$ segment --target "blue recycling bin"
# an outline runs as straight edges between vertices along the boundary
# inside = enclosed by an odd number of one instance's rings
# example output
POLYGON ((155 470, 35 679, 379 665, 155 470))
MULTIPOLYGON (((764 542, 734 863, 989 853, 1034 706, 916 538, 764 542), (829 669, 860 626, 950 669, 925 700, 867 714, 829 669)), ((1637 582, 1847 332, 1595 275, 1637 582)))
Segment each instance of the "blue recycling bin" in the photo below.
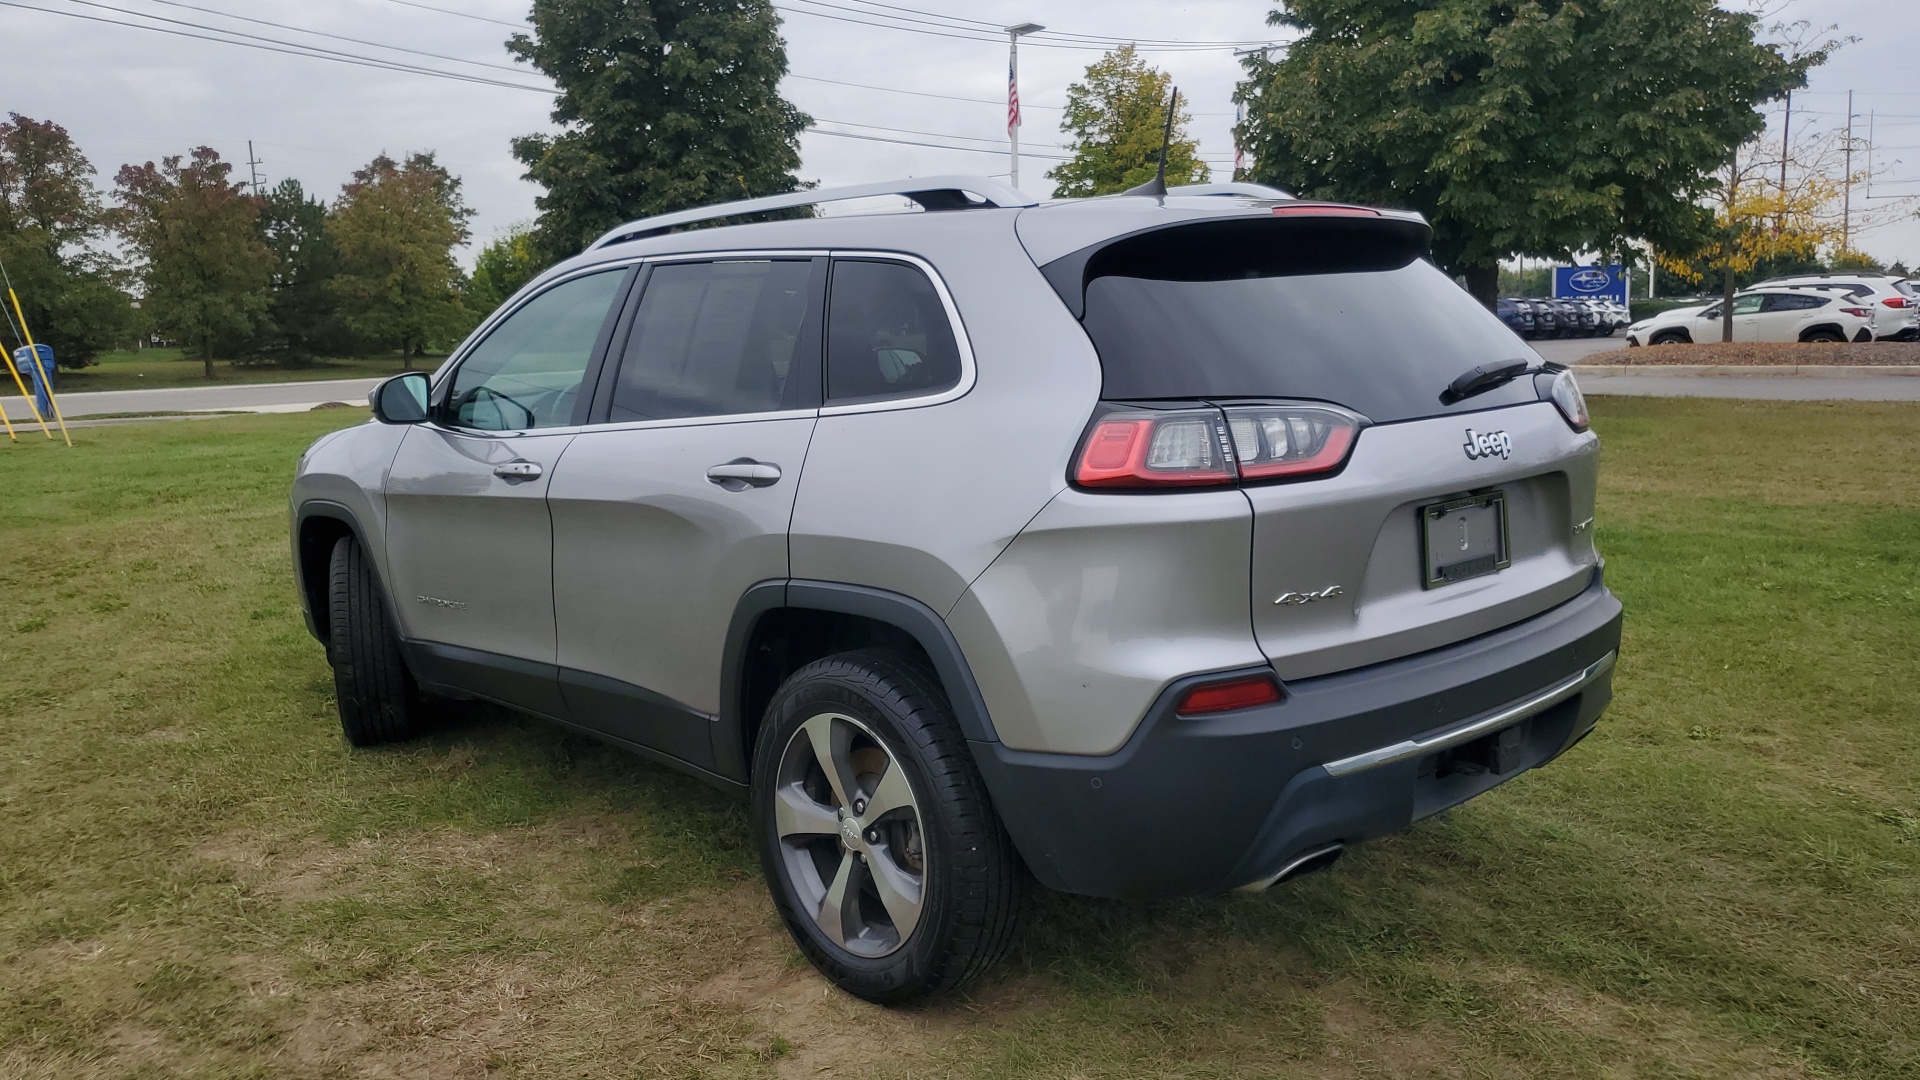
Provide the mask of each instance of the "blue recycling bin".
POLYGON ((49 345, 37 344, 30 349, 24 346, 14 351, 13 358, 34 397, 36 406, 42 419, 54 416, 51 397, 56 371, 55 354, 49 345))

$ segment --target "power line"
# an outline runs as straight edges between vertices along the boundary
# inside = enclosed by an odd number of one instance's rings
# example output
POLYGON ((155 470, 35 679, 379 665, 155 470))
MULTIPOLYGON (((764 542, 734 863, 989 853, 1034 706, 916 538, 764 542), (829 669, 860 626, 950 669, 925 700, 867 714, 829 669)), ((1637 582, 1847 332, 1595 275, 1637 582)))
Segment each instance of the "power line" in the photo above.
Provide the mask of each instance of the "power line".
MULTIPOLYGON (((1030 41, 1036 38, 1058 38, 1094 43, 1106 43, 1116 46, 1128 44, 1140 45, 1185 46, 1221 49, 1268 43, 1262 40, 1218 41, 1196 41, 1176 39, 1155 39, 1108 35, 1082 34, 1064 31, 1045 30, 1024 37, 1030 41)), ((997 37, 1005 32, 1003 25, 991 21, 967 18, 869 0, 850 0, 866 8, 878 8, 926 16, 953 24, 969 24, 965 28, 978 27, 990 32, 997 37)), ((813 0, 822 6, 853 10, 827 0, 813 0)))
POLYGON ((430 5, 409 0, 388 0, 388 2, 407 7, 494 24, 525 30, 529 25, 524 22, 513 22, 430 5))
MULTIPOLYGON (((807 129, 809 133, 858 140, 992 155, 1004 158, 1007 152, 1005 148, 964 147, 868 135, 858 133, 834 131, 815 127, 807 129)), ((1050 160, 1065 161, 1071 159, 1063 155, 1041 154, 1028 154, 1023 151, 1021 156, 1050 160)))
MULTIPOLYGON (((1004 42, 1004 34, 962 26, 839 6, 820 0, 786 0, 786 4, 776 3, 774 7, 791 14, 801 14, 840 22, 958 40, 995 43, 1004 42), (808 7, 786 6, 794 3, 809 4, 829 9, 821 12, 808 7), (872 21, 877 18, 894 21, 872 21), (834 10, 844 14, 831 14, 834 10)), ((1113 44, 1083 43, 1066 40, 1042 40, 1040 35, 1023 38, 1030 44, 1040 47, 1073 50, 1106 52, 1128 41, 1116 38, 1113 44)), ((1204 44, 1169 44, 1138 47, 1140 52, 1206 52, 1221 51, 1232 46, 1204 44)))
MULTIPOLYGON (((520 74, 528 73, 525 67, 471 59, 321 31, 185 3, 180 0, 146 0, 146 2, 191 10, 226 18, 288 31, 389 50, 520 74)), ((128 11, 143 18, 159 17, 128 11)), ((88 0, 70 0, 70 2, 82 3, 88 0)), ((207 29, 220 29, 212 27, 201 27, 207 29)))
MULTIPOLYGON (((14 0, 0 0, 2 6, 117 26, 301 57, 397 72, 423 75, 457 81, 554 95, 556 90, 484 77, 443 71, 396 61, 389 61, 252 35, 239 35, 275 44, 259 44, 254 41, 236 40, 233 36, 224 37, 118 20, 71 11, 40 7, 14 0)), ((165 20, 234 36, 240 33, 173 20, 165 20)), ((122 12, 141 18, 159 19, 131 12, 122 12)))

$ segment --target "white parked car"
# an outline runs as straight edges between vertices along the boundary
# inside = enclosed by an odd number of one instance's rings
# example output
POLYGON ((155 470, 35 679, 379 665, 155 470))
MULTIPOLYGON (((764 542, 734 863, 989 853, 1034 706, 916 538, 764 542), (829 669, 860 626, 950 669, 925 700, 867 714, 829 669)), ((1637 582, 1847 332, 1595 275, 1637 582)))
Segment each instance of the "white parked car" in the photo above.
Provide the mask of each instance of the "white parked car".
POLYGON ((1761 282, 1755 288, 1795 288, 1837 292, 1875 311, 1875 337, 1879 340, 1920 341, 1920 286, 1905 278, 1881 274, 1832 273, 1783 277, 1761 282))
MULTIPOLYGON (((1740 293, 1733 300, 1733 341, 1738 342, 1869 342, 1874 340, 1874 309, 1837 291, 1787 288, 1763 288, 1740 293)), ((1629 326, 1626 340, 1629 346, 1720 342, 1723 335, 1723 306, 1719 301, 1705 306, 1675 309, 1629 326)))

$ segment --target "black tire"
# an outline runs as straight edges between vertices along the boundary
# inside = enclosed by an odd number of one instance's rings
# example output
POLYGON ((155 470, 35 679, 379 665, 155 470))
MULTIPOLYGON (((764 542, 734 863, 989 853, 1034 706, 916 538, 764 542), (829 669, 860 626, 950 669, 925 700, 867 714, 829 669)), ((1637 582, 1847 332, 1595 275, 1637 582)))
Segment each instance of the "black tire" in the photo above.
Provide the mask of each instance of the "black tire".
POLYGON ((346 740, 355 747, 369 747, 413 738, 421 726, 424 709, 421 694, 405 664, 399 646, 399 639, 363 550, 352 537, 342 537, 335 545, 329 561, 329 635, 328 658, 333 670, 338 711, 346 740))
POLYGON ((1843 335, 1837 331, 1824 328, 1809 331, 1800 338, 1803 343, 1844 343, 1845 339, 1843 335))
POLYGON ((1674 344, 1691 344, 1691 337, 1683 330, 1666 330, 1653 335, 1649 342, 1649 346, 1654 346, 1674 344))
MULTIPOLYGON (((983 782, 938 681, 920 663, 892 651, 873 649, 840 654, 811 663, 788 677, 769 705, 758 737, 751 781, 755 838, 774 905, 804 955, 827 978, 851 994, 879 1004, 896 1004, 949 992, 980 976, 1003 957, 1014 938, 1027 884, 1026 873, 987 796, 983 782), (804 900, 789 860, 858 858, 860 867, 885 856, 879 847, 852 857, 838 839, 820 836, 804 849, 783 843, 775 803, 791 775, 782 766, 790 751, 805 755, 803 727, 830 714, 854 719, 903 772, 912 789, 919 828, 920 904, 917 924, 884 955, 860 955, 828 937, 815 915, 821 908, 804 900)), ((867 869, 856 906, 881 905, 869 897, 875 873, 867 869)), ((877 802, 879 789, 865 789, 877 802)))

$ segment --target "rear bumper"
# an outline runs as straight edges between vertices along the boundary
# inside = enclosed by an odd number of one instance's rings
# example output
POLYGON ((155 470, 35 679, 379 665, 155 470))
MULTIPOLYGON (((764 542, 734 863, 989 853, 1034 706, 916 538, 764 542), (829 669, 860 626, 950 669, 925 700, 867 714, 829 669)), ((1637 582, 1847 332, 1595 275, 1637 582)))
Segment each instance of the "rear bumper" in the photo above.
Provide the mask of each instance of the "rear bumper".
POLYGON ((1367 668, 1288 683, 1284 702, 1209 719, 1179 720, 1172 707, 1191 679, 1168 687, 1125 747, 1110 756, 1088 757, 1015 751, 995 743, 975 743, 975 753, 997 807, 1022 855, 1041 882, 1057 890, 1105 897, 1149 899, 1216 893, 1266 880, 1306 853, 1398 831, 1553 759, 1590 731, 1611 699, 1611 658, 1619 648, 1622 608, 1596 574, 1585 592, 1548 613, 1467 642, 1367 668), (1519 731, 1517 748, 1509 738, 1502 773, 1453 770, 1461 753, 1449 737, 1468 733, 1483 740, 1465 747, 1470 754, 1502 728, 1519 731))

